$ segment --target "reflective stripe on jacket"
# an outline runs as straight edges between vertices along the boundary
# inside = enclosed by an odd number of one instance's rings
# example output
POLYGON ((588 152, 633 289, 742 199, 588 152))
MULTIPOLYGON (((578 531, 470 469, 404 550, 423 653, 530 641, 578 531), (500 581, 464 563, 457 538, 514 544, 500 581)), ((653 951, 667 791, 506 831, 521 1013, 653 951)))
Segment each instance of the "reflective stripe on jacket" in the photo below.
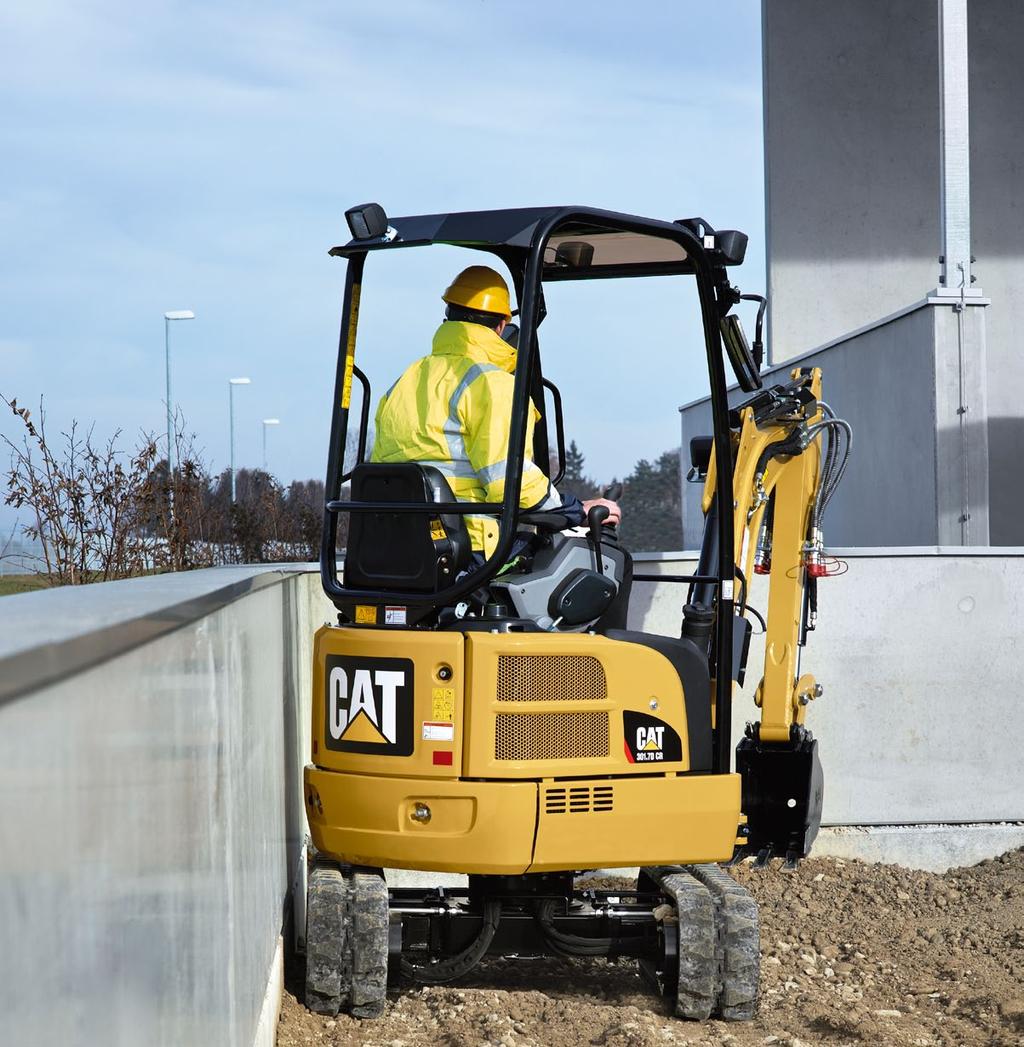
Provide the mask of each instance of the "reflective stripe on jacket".
MULTIPOLYGON (((376 433, 371 459, 375 462, 413 461, 437 467, 446 476, 458 501, 501 502, 504 494, 516 356, 516 350, 491 330, 479 324, 445 320, 435 334, 431 354, 413 363, 381 399, 375 419, 376 433)), ((548 479, 530 457, 535 422, 541 415, 532 404, 528 423, 520 505, 524 508, 555 508, 563 502, 548 479)), ((467 524, 473 548, 490 556, 497 544, 498 522, 494 517, 468 516, 467 524)))

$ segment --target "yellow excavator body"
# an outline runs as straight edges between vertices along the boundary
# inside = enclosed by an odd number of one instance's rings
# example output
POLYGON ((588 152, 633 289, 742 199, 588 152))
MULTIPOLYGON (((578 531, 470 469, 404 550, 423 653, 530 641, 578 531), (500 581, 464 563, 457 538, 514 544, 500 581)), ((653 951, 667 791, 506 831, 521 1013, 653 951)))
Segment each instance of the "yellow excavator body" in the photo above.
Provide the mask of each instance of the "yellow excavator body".
POLYGON ((325 626, 315 635, 312 763, 305 770, 307 813, 316 849, 351 864, 500 875, 630 865, 725 861, 733 856, 740 819, 740 776, 704 773, 693 768, 710 745, 710 705, 688 723, 686 696, 678 673, 664 654, 640 644, 590 634, 418 632, 325 626))

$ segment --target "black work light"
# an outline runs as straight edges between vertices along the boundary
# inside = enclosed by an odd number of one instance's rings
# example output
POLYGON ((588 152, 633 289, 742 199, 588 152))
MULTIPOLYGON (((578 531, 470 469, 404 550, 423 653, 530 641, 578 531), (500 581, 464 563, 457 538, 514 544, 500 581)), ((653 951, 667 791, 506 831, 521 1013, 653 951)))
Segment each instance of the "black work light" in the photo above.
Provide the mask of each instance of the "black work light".
POLYGON ((349 209, 344 213, 353 238, 357 240, 376 239, 384 236, 388 230, 388 218, 383 208, 378 203, 367 203, 349 209))

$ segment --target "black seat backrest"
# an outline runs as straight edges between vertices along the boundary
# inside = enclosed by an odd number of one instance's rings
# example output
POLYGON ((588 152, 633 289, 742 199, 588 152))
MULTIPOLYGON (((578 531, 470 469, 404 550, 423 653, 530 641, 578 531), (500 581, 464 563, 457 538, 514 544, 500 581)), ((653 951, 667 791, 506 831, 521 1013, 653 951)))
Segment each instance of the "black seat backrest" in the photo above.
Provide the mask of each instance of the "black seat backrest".
MULTIPOLYGON (((434 515, 414 513, 354 512, 349 517, 349 534, 344 562, 344 585, 351 588, 402 591, 435 592, 451 584, 459 571, 470 565, 472 550, 464 516, 457 515, 434 515)), ((452 502, 456 500, 445 477, 435 468, 414 463, 358 464, 352 475, 352 500, 367 502, 452 502)))

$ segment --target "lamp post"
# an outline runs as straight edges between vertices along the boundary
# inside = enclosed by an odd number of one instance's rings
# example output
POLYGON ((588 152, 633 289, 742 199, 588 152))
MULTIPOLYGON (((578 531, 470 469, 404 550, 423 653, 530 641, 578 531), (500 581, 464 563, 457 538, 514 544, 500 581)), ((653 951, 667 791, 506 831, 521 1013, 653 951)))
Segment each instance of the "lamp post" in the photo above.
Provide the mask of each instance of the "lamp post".
POLYGON ((252 384, 248 377, 229 378, 229 411, 230 433, 230 463, 231 497, 232 505, 236 500, 236 486, 234 424, 234 405, 233 396, 235 386, 252 384))
POLYGON ((173 468, 173 445, 172 441, 173 419, 173 411, 171 399, 171 376, 169 332, 171 321, 190 320, 195 318, 194 312, 190 310, 177 310, 164 312, 165 326, 165 355, 166 377, 166 411, 168 484, 170 484, 173 468))
POLYGON ((276 426, 280 424, 280 420, 276 418, 268 418, 262 420, 262 440, 263 462, 263 468, 264 472, 268 472, 267 451, 267 426, 276 426))

